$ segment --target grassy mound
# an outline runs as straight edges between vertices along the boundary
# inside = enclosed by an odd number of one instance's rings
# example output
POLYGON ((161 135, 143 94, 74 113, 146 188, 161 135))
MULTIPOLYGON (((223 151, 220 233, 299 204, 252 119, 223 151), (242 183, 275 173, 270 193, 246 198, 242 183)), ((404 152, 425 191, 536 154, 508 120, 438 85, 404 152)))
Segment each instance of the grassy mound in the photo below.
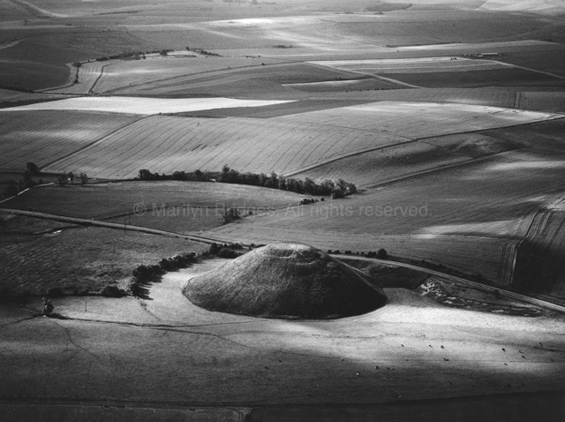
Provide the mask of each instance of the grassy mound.
POLYGON ((362 314, 376 309, 386 303, 386 296, 380 288, 372 286, 362 273, 319 250, 305 245, 295 244, 273 244, 259 248, 203 274, 196 276, 189 280, 183 290, 184 295, 195 304, 208 310, 262 317, 316 319, 336 318, 362 314))

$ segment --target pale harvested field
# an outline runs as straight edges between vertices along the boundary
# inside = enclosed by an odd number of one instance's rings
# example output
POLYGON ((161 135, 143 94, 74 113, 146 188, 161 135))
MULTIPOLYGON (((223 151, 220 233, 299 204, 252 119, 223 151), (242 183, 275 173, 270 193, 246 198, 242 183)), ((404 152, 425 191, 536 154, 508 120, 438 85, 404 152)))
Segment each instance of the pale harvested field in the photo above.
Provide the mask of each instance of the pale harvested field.
POLYGON ((226 164, 239 171, 290 173, 297 171, 351 154, 400 143, 419 138, 508 126, 552 119, 560 116, 548 114, 488 107, 461 105, 383 102, 311 112, 268 120, 180 118, 155 116, 120 130, 94 145, 49 166, 46 170, 56 171, 81 169, 94 177, 115 178, 134 177, 140 168, 169 173, 176 170, 203 170, 216 171, 226 164))
POLYGON ((451 104, 395 102, 378 102, 371 104, 366 104, 342 108, 304 113, 299 115, 280 118, 279 121, 291 120, 302 123, 312 123, 337 127, 347 127, 371 131, 384 132, 411 139, 455 133, 483 130, 491 128, 509 126, 553 119, 561 116, 541 113, 484 106, 473 106, 462 104, 451 104))
POLYGON ((550 51, 562 49, 562 46, 558 43, 533 39, 523 39, 519 40, 464 43, 449 43, 421 45, 405 46, 395 47, 400 52, 406 52, 431 51, 435 52, 444 51, 450 51, 454 54, 477 54, 497 52, 500 53, 513 53, 537 51, 550 51))
POLYGON ((331 127, 274 120, 185 118, 154 116, 116 133, 81 153, 66 158, 50 166, 47 170, 86 168, 89 175, 112 178, 133 177, 143 168, 162 173, 170 173, 176 170, 197 170, 219 171, 225 164, 241 172, 251 171, 268 173, 272 171, 281 172, 293 170, 350 152, 398 143, 404 139, 385 133, 375 133, 346 128, 338 129, 331 127))
POLYGON ((25 162, 32 161, 41 167, 59 158, 81 149, 118 129, 134 122, 137 116, 76 111, 71 113, 67 112, 46 110, 42 111, 15 111, 5 112, 0 109, 0 167, 4 170, 25 170, 25 162))
POLYGON ((521 11, 536 12, 559 13, 563 13, 563 6, 562 2, 555 0, 540 1, 538 0, 523 0, 518 2, 510 0, 486 0, 480 7, 480 9, 503 11, 521 11))
POLYGON ((404 88, 404 86, 387 81, 374 78, 364 78, 362 79, 355 79, 340 81, 329 81, 305 83, 286 84, 283 86, 303 91, 315 93, 320 92, 339 92, 371 90, 394 89, 404 88))
POLYGON ((79 69, 78 67, 78 83, 73 83, 73 80, 69 81, 69 86, 47 90, 47 92, 54 93, 72 94, 74 95, 81 94, 88 95, 101 76, 103 71, 112 64, 109 62, 98 62, 94 61, 94 62, 83 63, 79 69))
POLYGON ((117 97, 84 97, 80 98, 73 98, 45 103, 40 103, 11 108, 2 109, 3 112, 22 111, 54 110, 87 111, 147 115, 166 113, 176 113, 221 108, 244 107, 258 107, 275 104, 281 104, 281 100, 266 101, 241 100, 226 98, 208 98, 164 99, 117 97))

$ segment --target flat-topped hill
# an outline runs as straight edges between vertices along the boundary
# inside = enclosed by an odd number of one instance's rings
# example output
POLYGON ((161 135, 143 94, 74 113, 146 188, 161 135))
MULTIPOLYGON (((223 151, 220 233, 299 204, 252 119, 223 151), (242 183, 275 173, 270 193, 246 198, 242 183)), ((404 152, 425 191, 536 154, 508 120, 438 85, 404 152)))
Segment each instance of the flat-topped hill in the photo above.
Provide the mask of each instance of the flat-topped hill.
POLYGON ((184 287, 183 292, 193 303, 208 310, 262 317, 281 318, 317 319, 336 318, 363 314, 383 306, 386 301, 386 296, 380 288, 372 285, 363 273, 337 260, 320 250, 301 244, 272 244, 254 250, 238 258, 228 262, 206 273, 191 278, 184 287))

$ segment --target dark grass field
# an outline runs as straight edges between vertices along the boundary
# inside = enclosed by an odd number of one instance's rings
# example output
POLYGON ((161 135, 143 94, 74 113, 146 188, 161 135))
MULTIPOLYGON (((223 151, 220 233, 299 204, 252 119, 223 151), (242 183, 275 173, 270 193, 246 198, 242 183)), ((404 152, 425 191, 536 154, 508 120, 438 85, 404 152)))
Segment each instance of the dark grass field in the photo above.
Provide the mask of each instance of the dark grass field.
POLYGON ((206 182, 155 181, 151 182, 131 181, 119 183, 76 185, 38 187, 1 204, 2 208, 26 210, 71 217, 105 219, 133 214, 143 209, 146 217, 152 215, 159 218, 162 209, 166 210, 170 207, 179 207, 180 212, 191 207, 200 207, 209 208, 211 215, 217 209, 233 206, 253 210, 273 210, 299 204, 303 196, 292 192, 252 186, 206 182))
POLYGON ((163 258, 187 252, 202 252, 207 246, 180 239, 112 229, 88 227, 75 227, 58 223, 42 224, 28 221, 29 225, 21 221, 23 217, 17 217, 16 221, 8 221, 2 228, 1 237, 8 242, 0 242, 0 289, 5 289, 13 295, 24 293, 34 295, 44 295, 51 289, 59 289, 68 294, 99 293, 106 285, 114 285, 125 289, 135 267, 142 264, 156 264, 163 258))
POLYGON ((380 75, 389 78, 399 80, 406 83, 429 88, 440 88, 459 87, 463 88, 493 86, 502 86, 511 87, 515 86, 524 87, 552 87, 560 89, 565 89, 565 80, 545 74, 539 73, 517 68, 510 69, 490 70, 479 71, 427 73, 422 72, 414 73, 380 73, 380 75))

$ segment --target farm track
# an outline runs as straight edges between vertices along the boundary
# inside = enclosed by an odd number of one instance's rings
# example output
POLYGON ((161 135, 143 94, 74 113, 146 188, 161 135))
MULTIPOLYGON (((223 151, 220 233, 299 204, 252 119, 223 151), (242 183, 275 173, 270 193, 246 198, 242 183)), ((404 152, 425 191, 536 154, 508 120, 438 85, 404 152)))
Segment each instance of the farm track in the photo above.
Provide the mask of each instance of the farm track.
POLYGON ((100 71, 98 75, 89 88, 88 91, 89 94, 93 94, 94 92, 94 90, 97 84, 101 79, 104 75, 105 69, 111 65, 112 64, 106 64, 101 66, 100 71))
POLYGON ((538 70, 531 68, 503 62, 494 60, 490 60, 492 61, 506 66, 524 70, 549 76, 559 79, 565 79, 565 76, 564 76, 550 72, 549 72, 538 70))
POLYGON ((178 238, 204 243, 210 244, 214 243, 214 240, 210 239, 209 240, 201 236, 186 235, 172 232, 144 227, 127 225, 127 224, 114 223, 92 219, 86 219, 49 214, 37 212, 11 209, 0 208, 0 212, 21 215, 30 217, 47 219, 55 221, 71 223, 83 226, 94 226, 120 230, 124 230, 156 235, 178 238))

